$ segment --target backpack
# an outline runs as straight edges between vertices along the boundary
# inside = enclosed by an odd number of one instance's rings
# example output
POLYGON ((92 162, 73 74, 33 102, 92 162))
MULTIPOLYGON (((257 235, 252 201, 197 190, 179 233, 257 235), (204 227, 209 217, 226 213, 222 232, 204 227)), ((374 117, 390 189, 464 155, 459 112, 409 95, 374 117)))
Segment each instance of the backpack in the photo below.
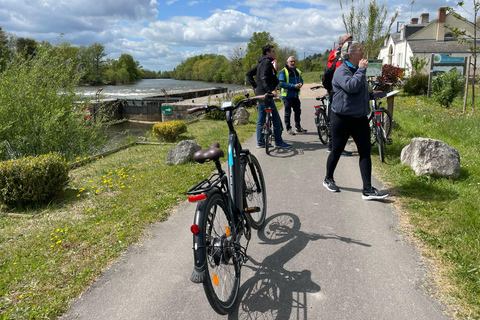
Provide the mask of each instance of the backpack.
POLYGON ((322 80, 322 84, 325 89, 329 92, 331 92, 333 88, 332 83, 334 72, 335 72, 337 63, 340 58, 340 55, 337 55, 335 59, 330 67, 328 67, 328 61, 323 73, 322 80))

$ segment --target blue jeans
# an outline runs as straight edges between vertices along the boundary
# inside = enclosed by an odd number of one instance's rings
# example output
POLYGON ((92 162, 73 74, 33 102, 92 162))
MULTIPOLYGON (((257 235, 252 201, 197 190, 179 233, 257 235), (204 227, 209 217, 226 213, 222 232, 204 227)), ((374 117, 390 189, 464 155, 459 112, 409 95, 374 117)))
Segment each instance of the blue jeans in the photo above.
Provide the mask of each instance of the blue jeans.
POLYGON ((275 138, 275 144, 279 145, 283 143, 282 134, 282 128, 281 119, 274 103, 273 98, 268 98, 270 99, 264 101, 260 101, 258 105, 257 133, 257 144, 264 144, 262 128, 265 124, 266 114, 265 110, 266 106, 271 106, 272 110, 273 127, 275 138))

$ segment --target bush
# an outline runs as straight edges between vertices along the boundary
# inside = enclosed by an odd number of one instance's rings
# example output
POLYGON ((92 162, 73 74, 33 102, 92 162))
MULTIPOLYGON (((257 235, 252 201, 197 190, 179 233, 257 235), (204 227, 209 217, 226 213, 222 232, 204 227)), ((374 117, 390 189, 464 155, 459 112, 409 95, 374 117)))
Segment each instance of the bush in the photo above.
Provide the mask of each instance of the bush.
POLYGON ((205 119, 212 120, 226 120, 226 116, 225 112, 223 112, 213 109, 203 115, 205 119))
POLYGON ((0 163, 0 201, 11 206, 22 206, 32 204, 48 202, 61 193, 67 185, 69 180, 68 173, 68 167, 63 157, 57 154, 52 154, 42 155, 37 157, 31 156, 15 160, 11 160, 0 163))
POLYGON ((403 88, 405 93, 409 95, 423 95, 427 94, 428 88, 428 80, 429 76, 424 74, 418 73, 408 79, 403 88))
POLYGON ((456 68, 452 68, 448 73, 442 73, 432 80, 431 86, 434 99, 442 105, 449 108, 453 101, 455 97, 459 95, 463 88, 465 84, 464 78, 457 73, 456 68))
MULTIPOLYGON (((239 101, 244 99, 246 98, 245 94, 239 94, 241 95, 236 95, 232 100, 234 105, 236 105, 239 101)), ((248 105, 245 105, 242 107, 249 108, 256 106, 256 101, 252 102, 248 105)))
POLYGON ((161 140, 169 142, 175 142, 181 134, 187 132, 187 126, 184 121, 168 121, 166 122, 156 123, 153 127, 152 131, 153 135, 157 137, 161 140))
POLYGON ((392 91, 393 87, 397 85, 401 78, 403 73, 402 69, 389 64, 386 64, 382 66, 382 74, 381 76, 377 76, 376 80, 380 82, 381 83, 391 83, 391 85, 379 85, 378 90, 385 91, 383 92, 388 92, 392 91))
POLYGON ((82 98, 76 94, 76 87, 81 75, 77 61, 69 56, 68 51, 58 47, 50 47, 46 45, 41 45, 37 48, 35 56, 27 59, 19 57, 14 61, 8 63, 6 69, 0 73, 0 146, 0 161, 39 155, 52 152, 64 155, 67 160, 72 160, 79 156, 89 156, 105 145, 107 136, 106 132, 107 126, 103 122, 100 112, 96 112, 90 119, 80 116, 82 107, 89 106, 88 102, 77 108, 73 107, 82 98))

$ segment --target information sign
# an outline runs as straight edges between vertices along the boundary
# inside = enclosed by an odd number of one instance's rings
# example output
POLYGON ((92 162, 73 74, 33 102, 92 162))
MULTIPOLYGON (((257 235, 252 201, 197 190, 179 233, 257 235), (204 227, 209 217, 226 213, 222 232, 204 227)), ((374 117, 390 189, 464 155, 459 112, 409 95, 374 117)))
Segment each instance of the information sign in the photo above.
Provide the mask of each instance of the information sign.
POLYGON ((173 112, 173 107, 170 105, 163 105, 161 106, 162 114, 172 114, 173 112))

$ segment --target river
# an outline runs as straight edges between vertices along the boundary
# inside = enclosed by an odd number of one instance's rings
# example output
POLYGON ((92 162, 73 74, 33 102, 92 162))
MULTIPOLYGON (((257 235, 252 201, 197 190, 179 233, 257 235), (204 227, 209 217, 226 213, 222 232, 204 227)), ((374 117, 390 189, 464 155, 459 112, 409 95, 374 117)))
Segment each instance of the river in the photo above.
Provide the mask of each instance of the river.
POLYGON ((252 87, 242 85, 204 82, 198 81, 191 81, 167 79, 144 79, 132 84, 118 85, 90 86, 86 87, 78 87, 77 90, 82 96, 87 97, 95 98, 95 95, 100 88, 104 89, 100 93, 100 98, 117 98, 121 99, 126 98, 134 98, 142 96, 155 95, 163 95, 162 89, 165 89, 169 93, 199 89, 218 87, 225 87, 231 90, 238 90, 249 89, 252 87))

